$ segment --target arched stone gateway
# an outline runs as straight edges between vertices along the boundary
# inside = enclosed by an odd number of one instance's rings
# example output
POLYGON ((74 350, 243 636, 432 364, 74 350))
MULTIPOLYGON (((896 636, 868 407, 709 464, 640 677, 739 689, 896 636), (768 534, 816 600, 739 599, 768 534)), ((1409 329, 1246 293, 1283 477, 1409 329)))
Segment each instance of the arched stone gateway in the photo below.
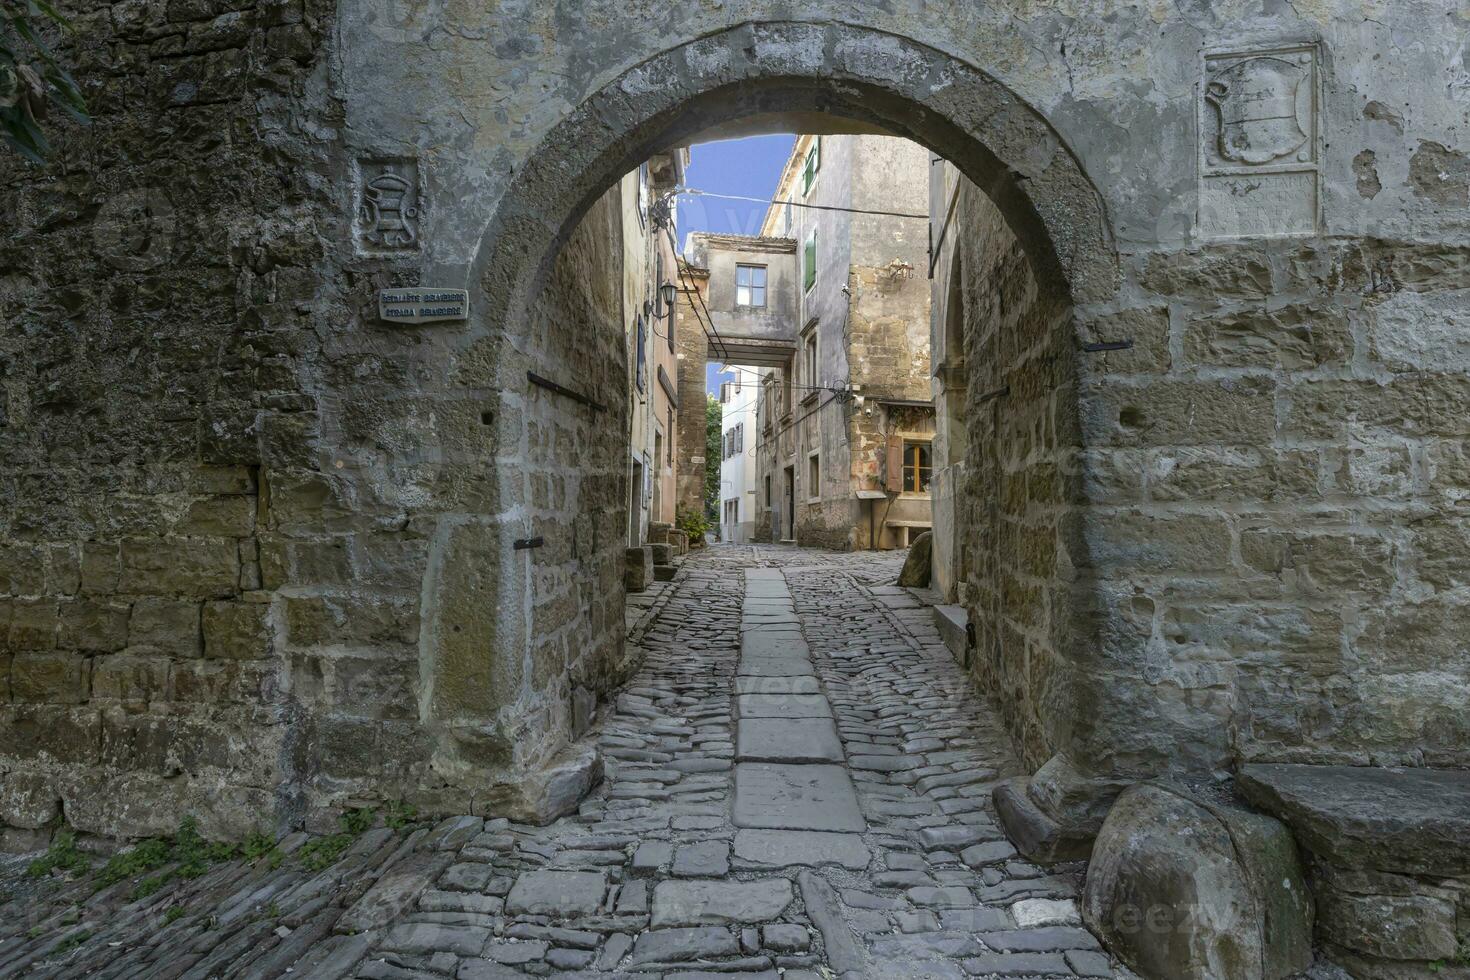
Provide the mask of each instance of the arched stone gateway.
MULTIPOLYGON (((0 817, 24 841, 64 819, 84 832, 161 833, 191 811, 213 835, 317 822, 350 800, 408 798, 426 811, 546 814, 576 795, 588 771, 571 750, 592 703, 628 674, 620 597, 622 298, 592 268, 620 232, 598 195, 651 151, 734 119, 836 117, 918 139, 957 166, 952 224, 935 257, 939 290, 959 297, 967 455, 955 498, 966 559, 957 584, 977 631, 969 664, 1037 776, 1007 797, 1015 819, 1060 848, 1083 846, 1121 784, 1161 774, 1220 777, 1248 764, 1470 767, 1463 624, 1470 612, 1463 501, 1470 498, 1470 350, 1465 346, 1470 189, 1463 138, 1467 77, 1464 11, 1356 3, 1111 5, 1106 16, 1046 0, 1002 4, 739 0, 722 4, 369 2, 208 2, 99 8, 80 23, 79 77, 105 79, 92 131, 58 133, 58 161, 43 171, 0 157, 0 210, 16 219, 0 248, 0 817), (378 291, 415 285, 469 290, 469 321, 407 326, 379 320, 378 291), (590 397, 602 410, 527 383, 528 370, 590 397)), ((1258 799, 1296 799, 1269 765, 1256 778, 1258 799)))
MULTIPOLYGON (((1105 303, 1118 289, 1118 264, 1102 199, 1059 136, 1039 114, 1001 84, 951 56, 899 36, 846 25, 764 23, 738 25, 663 52, 604 83, 543 137, 508 186, 464 282, 477 296, 467 342, 488 343, 502 391, 525 390, 527 371, 554 376, 583 372, 567 346, 577 343, 544 307, 554 264, 591 206, 618 177, 661 148, 679 144, 722 124, 746 119, 768 128, 778 120, 825 119, 826 127, 874 127, 916 140, 957 163, 970 183, 983 189, 992 236, 1007 243, 1014 282, 995 302, 1007 304, 1006 324, 977 356, 988 368, 973 372, 973 397, 1014 384, 1008 410, 1049 432, 1030 450, 1014 439, 1003 439, 1009 452, 1032 458, 1010 468, 1019 475, 1037 463, 1053 468, 1067 488, 1043 504, 1055 511, 1025 533, 1032 548, 1064 552, 1063 533, 1080 518, 1075 459, 1080 443, 1072 346, 1072 296, 1105 303), (1045 367, 1026 367, 1028 357, 1045 367)), ((534 564, 514 555, 506 538, 538 535, 545 520, 609 522, 611 515, 578 513, 575 505, 521 523, 519 509, 537 497, 535 489, 502 485, 508 506, 496 532, 487 532, 485 554, 513 555, 501 568, 502 606, 516 607, 536 591, 534 564)), ((456 685, 464 663, 424 646, 425 703, 438 721, 436 690, 456 685)), ((529 447, 535 428, 561 424, 529 409, 500 412, 499 444, 529 447)), ((1040 760, 1055 752, 1028 691, 1014 709, 1018 733, 1028 728, 1040 760)), ((533 649, 558 630, 531 609, 518 634, 533 649)), ((507 624, 502 618, 471 643, 497 649, 507 624)), ((1065 622, 1070 613, 1057 611, 1057 634, 1075 635, 1084 627, 1065 622)), ((606 534, 599 543, 612 561, 622 543, 606 534)), ((1026 688, 1031 683, 998 664, 993 668, 1026 688)), ((560 412, 567 406, 534 399, 543 411, 560 412)), ((469 702, 488 703, 490 691, 474 690, 469 702)), ((996 465, 991 446, 977 449, 996 465)))

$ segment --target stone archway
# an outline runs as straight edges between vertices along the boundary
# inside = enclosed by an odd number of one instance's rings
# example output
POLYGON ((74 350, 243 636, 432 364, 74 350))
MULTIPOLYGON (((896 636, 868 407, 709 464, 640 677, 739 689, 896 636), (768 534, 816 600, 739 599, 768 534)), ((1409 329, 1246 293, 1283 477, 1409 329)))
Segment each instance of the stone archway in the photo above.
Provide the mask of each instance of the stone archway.
POLYGON ((709 128, 712 123, 758 114, 820 112, 871 123, 920 143, 951 160, 994 200, 1045 280, 1084 301, 1107 297, 1116 286, 1117 260, 1103 200, 1063 141, 1042 115, 981 70, 909 38, 852 26, 777 22, 741 25, 669 49, 606 83, 544 137, 523 169, 508 186, 484 234, 468 280, 483 291, 482 319, 516 333, 561 244, 598 194, 653 151, 709 128))
MULTIPOLYGON (((580 247, 573 234, 595 200, 650 154, 732 119, 824 113, 910 138, 955 163, 968 181, 982 190, 1024 270, 1006 303, 1014 307, 1008 329, 1043 337, 1045 373, 995 357, 996 370, 974 376, 972 397, 987 400, 986 389, 1013 388, 1012 418, 1032 420, 1003 434, 1022 441, 1023 430, 1048 432, 1046 447, 1018 448, 1010 455, 1072 475, 1071 458, 1080 444, 1071 358, 1073 301, 1102 301, 1116 290, 1118 268, 1104 203, 1074 156, 1043 116, 983 71, 909 38, 851 26, 777 22, 741 25, 670 48, 606 81, 545 135, 509 185, 486 230, 467 278, 476 312, 469 336, 487 348, 508 407, 498 414, 498 442, 505 446, 533 447, 536 431, 556 427, 558 409, 528 389, 527 372, 553 375, 572 368, 544 333, 562 329, 539 314, 537 305, 562 249, 580 247)), ((509 613, 482 625, 481 635, 445 637, 455 649, 474 642, 509 657, 535 647, 553 627, 539 620, 531 598, 537 567, 510 549, 506 537, 530 537, 550 514, 527 518, 535 492, 518 465, 502 476, 502 515, 476 532, 475 561, 495 561, 497 608, 509 613)), ((1057 747, 1042 721, 1039 694, 1024 681, 1015 728, 1039 763, 1057 747)), ((424 647, 425 690, 453 689, 463 659, 441 658, 433 642, 424 647)), ((1035 530, 1026 548, 1063 550, 1068 521, 1057 519, 1035 530)), ((425 725, 474 726, 473 711, 443 712, 433 697, 425 697, 425 725)), ((595 543, 590 560, 600 567, 621 557, 616 540, 595 543)), ((570 510, 559 518, 566 526, 588 517, 570 510)), ((994 547, 1016 547, 998 534, 989 535, 994 547)), ((1036 347, 1030 341, 1007 345, 1011 351, 1036 347)), ((449 754, 443 764, 465 770, 449 754)), ((1058 624, 1071 637, 1080 627, 1058 624)), ((990 674, 1015 671, 997 664, 990 674)))

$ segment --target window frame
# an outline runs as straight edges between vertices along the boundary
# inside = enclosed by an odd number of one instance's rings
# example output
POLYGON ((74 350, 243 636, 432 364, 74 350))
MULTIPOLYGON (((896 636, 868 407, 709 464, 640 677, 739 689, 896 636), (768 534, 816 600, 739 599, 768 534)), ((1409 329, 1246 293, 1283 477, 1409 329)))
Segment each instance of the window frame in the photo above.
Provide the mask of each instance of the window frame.
POLYGON ((820 350, 819 331, 814 321, 802 335, 802 376, 799 382, 808 389, 803 396, 803 400, 816 395, 816 388, 820 383, 820 350))
POLYGON ((820 450, 814 450, 808 453, 807 466, 807 476, 809 485, 806 489, 806 500, 807 504, 819 503, 821 499, 820 494, 821 464, 820 458, 821 454, 820 450))
POLYGON ((736 308, 757 309, 765 309, 768 289, 768 266, 763 264, 737 263, 735 281, 735 304, 736 308), (745 283, 740 282, 742 272, 750 274, 750 281, 745 283), (741 289, 747 290, 747 302, 741 302, 741 289), (754 302, 754 295, 759 290, 760 302, 754 302), (760 281, 758 286, 753 280, 758 272, 760 281))
POLYGON ((817 282, 817 252, 818 248, 817 239, 818 228, 813 227, 808 234, 803 244, 802 259, 803 295, 810 294, 817 282))
POLYGON ((902 493, 928 494, 932 485, 933 463, 933 441, 913 440, 903 440, 902 493), (928 455, 929 465, 923 467, 921 453, 928 455), (921 478, 926 472, 929 476, 929 480, 926 484, 921 478), (912 489, 910 478, 912 474, 912 489))

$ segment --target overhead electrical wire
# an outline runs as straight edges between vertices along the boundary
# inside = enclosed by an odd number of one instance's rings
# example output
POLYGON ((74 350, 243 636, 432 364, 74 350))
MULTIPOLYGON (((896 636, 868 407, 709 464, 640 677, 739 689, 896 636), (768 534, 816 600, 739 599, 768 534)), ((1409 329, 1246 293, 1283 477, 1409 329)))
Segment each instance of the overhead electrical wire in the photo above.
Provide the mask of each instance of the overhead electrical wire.
POLYGON ((817 210, 902 218, 928 220, 930 216, 926 213, 912 213, 812 204, 791 200, 769 199, 712 192, 691 188, 676 188, 671 194, 694 197, 705 197, 761 203, 771 206, 780 205, 817 210))

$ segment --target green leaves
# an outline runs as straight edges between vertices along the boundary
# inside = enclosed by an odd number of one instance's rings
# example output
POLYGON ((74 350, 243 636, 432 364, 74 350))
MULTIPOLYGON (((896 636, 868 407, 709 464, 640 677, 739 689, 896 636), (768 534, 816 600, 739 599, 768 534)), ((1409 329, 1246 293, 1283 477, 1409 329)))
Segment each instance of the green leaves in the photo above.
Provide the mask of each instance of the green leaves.
POLYGON ((79 86, 42 37, 40 26, 50 22, 67 31, 72 29, 70 21, 47 0, 0 0, 0 137, 25 159, 40 166, 50 154, 51 147, 40 124, 46 117, 48 105, 54 103, 75 122, 87 126, 90 122, 88 108, 79 86))

